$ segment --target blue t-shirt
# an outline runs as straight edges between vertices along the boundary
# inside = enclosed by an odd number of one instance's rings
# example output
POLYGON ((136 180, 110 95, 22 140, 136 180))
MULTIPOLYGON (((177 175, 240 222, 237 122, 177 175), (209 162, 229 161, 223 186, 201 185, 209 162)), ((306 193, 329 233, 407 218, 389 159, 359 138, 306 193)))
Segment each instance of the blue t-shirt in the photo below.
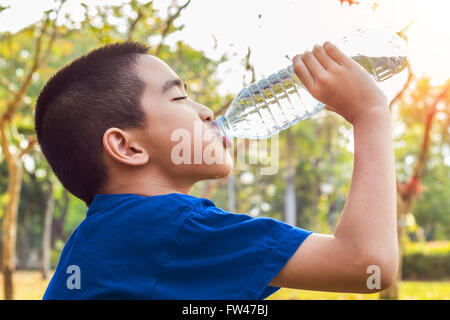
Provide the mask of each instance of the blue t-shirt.
POLYGON ((279 289, 268 284, 278 274, 300 245, 312 232, 301 229, 270 218, 256 218, 243 214, 229 213, 215 206, 212 201, 183 194, 173 193, 159 196, 143 196, 132 194, 97 194, 87 212, 87 216, 73 232, 63 250, 56 270, 44 295, 43 299, 264 299, 279 289))

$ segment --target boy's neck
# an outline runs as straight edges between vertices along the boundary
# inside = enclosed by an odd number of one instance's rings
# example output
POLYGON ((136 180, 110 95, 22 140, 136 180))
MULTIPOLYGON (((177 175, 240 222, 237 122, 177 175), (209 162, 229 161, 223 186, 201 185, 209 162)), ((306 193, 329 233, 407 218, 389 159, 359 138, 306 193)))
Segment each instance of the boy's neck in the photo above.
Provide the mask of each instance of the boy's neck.
POLYGON ((167 183, 149 182, 145 181, 143 182, 138 182, 130 184, 115 184, 104 189, 103 189, 101 193, 108 194, 122 194, 127 193, 140 195, 145 196, 153 196, 174 193, 189 194, 193 185, 183 186, 174 186, 167 183))

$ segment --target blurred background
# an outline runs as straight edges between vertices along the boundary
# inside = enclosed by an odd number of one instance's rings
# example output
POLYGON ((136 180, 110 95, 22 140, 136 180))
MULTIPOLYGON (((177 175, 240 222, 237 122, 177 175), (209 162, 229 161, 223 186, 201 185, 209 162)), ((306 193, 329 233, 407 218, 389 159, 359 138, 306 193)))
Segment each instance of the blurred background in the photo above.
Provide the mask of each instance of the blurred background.
MULTIPOLYGON (((224 113, 234 96, 241 88, 290 64, 289 58, 323 41, 340 35, 349 25, 392 27, 408 44, 409 68, 398 91, 390 95, 397 175, 398 231, 402 264, 396 284, 386 291, 371 295, 330 293, 282 289, 268 299, 450 299, 450 85, 450 21, 447 17, 450 10, 450 2, 443 0, 416 1, 402 0, 239 1, 199 0, 161 1, 0 0, 0 223, 1 247, 0 299, 41 299, 67 239, 87 213, 85 204, 62 188, 40 152, 33 127, 33 111, 38 93, 50 76, 68 62, 98 46, 118 41, 133 40, 150 44, 152 54, 164 60, 188 83, 190 97, 211 108, 217 116, 224 113)), ((259 164, 238 166, 228 178, 197 183, 192 195, 213 200, 217 206, 232 212, 271 217, 320 233, 333 233, 349 189, 353 163, 352 127, 336 114, 324 110, 318 115, 279 133, 279 171, 273 175, 260 175, 259 164)), ((245 148, 251 148, 248 140, 237 140, 245 148)))

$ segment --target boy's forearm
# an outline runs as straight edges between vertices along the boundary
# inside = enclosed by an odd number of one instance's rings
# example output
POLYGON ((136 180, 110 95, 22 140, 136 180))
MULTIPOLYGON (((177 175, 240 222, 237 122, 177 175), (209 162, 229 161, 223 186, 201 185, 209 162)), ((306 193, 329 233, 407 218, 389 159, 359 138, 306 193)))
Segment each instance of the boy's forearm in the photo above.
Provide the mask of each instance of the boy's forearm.
POLYGON ((397 252, 396 211, 396 190, 395 167, 390 116, 388 109, 381 105, 379 109, 361 116, 353 125, 354 133, 354 167, 349 195, 343 210, 335 233, 335 237, 350 245, 357 250, 378 257, 382 256, 394 259, 397 252))
POLYGON ((381 103, 372 112, 365 111, 353 121, 355 146, 353 175, 349 195, 336 228, 334 236, 314 233, 305 240, 280 273, 271 281, 271 285, 310 290, 371 293, 389 287, 395 279, 398 267, 398 257, 396 223, 396 198, 394 156, 391 129, 390 115, 387 105, 381 103), (378 267, 379 284, 376 288, 368 287, 369 273, 374 271, 373 266, 378 267))

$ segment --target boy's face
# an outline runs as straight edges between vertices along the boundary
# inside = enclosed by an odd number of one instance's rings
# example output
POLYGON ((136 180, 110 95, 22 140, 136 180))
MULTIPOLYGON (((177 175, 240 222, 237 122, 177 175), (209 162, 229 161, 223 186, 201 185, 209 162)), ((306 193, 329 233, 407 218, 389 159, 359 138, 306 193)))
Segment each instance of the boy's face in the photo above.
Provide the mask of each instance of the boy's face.
POLYGON ((191 100, 187 95, 184 83, 168 65, 159 59, 150 55, 142 55, 138 67, 138 76, 145 84, 145 89, 141 99, 141 104, 147 116, 147 125, 145 129, 139 132, 139 138, 149 154, 149 165, 175 181, 182 179, 186 181, 196 181, 205 179, 220 178, 228 175, 232 169, 232 159, 226 147, 225 142, 219 131, 211 126, 214 115, 210 109, 191 100))

